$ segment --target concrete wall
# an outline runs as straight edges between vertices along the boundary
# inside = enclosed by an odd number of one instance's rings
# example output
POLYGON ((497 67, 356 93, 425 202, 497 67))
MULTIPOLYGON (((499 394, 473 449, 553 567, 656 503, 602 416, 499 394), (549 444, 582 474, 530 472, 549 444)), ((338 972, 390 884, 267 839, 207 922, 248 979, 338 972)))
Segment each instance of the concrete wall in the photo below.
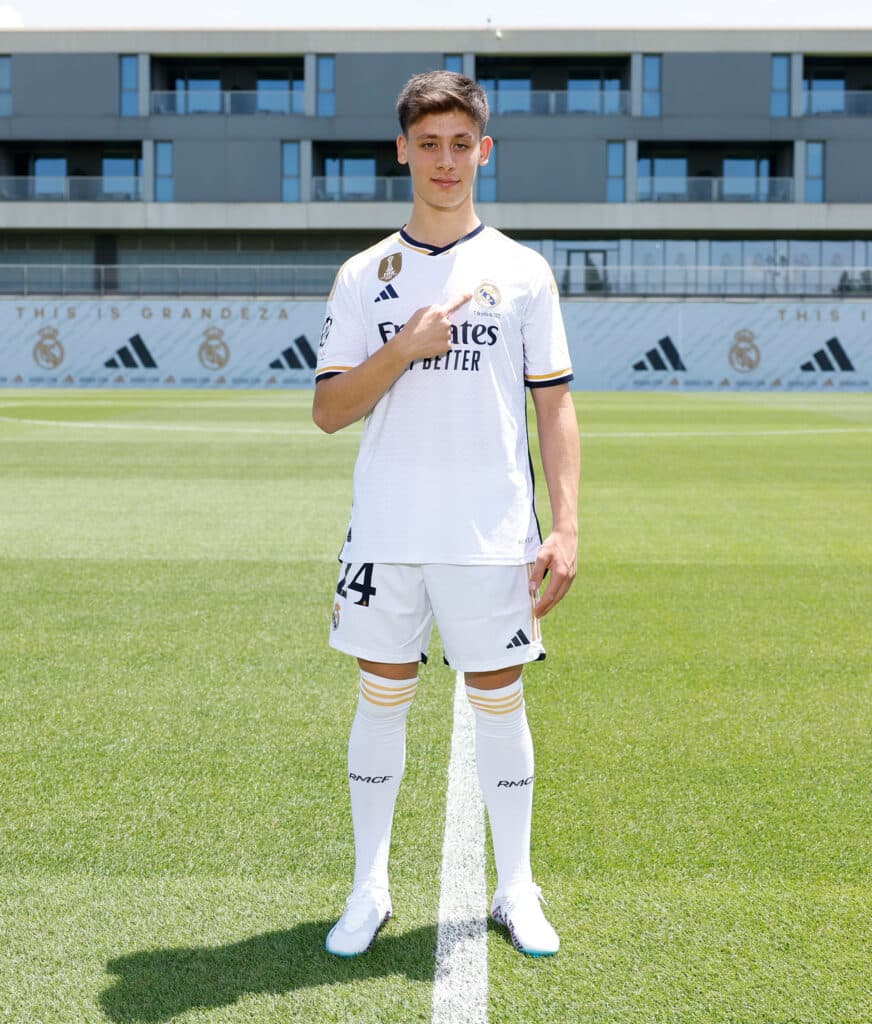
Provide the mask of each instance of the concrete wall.
POLYGON ((57 117, 65 115, 117 115, 119 108, 119 56, 110 54, 20 54, 12 57, 13 109, 16 115, 35 115, 57 117))
POLYGON ((841 141, 834 140, 827 143, 824 150, 825 198, 828 203, 855 203, 868 202, 872 188, 872 177, 869 172, 872 165, 872 139, 867 138, 863 140, 841 141))
POLYGON ((177 202, 199 202, 222 201, 227 202, 266 201, 279 202, 281 198, 281 155, 279 142, 272 140, 234 140, 212 139, 196 141, 181 139, 174 142, 174 195, 177 202))
POLYGON ((771 61, 769 55, 728 53, 715 55, 700 53, 665 53, 662 62, 662 110, 664 116, 703 116, 717 120, 721 115, 760 117, 768 117, 770 108, 771 61))
POLYGON ((357 115, 390 114, 394 124, 397 120, 394 114, 397 94, 411 76, 420 72, 441 68, 443 64, 443 54, 399 54, 386 56, 379 54, 355 54, 337 54, 335 79, 337 102, 336 107, 337 115, 357 115))

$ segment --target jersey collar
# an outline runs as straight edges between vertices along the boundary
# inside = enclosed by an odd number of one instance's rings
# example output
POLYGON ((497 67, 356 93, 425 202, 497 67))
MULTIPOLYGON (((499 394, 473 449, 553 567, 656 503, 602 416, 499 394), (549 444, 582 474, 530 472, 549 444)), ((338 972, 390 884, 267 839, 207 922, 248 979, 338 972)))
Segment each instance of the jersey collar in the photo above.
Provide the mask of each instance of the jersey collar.
POLYGON ((402 228, 399 232, 400 238, 405 244, 426 254, 435 256, 446 252, 459 245, 472 239, 484 230, 484 224, 480 223, 472 231, 458 239, 444 246, 435 246, 415 240, 402 228))

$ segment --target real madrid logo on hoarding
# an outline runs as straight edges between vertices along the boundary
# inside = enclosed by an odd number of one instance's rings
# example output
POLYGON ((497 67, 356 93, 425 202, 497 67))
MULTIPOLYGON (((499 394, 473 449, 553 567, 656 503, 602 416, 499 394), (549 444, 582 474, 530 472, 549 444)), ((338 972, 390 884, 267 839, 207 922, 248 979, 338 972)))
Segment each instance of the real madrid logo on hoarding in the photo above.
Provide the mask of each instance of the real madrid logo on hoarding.
POLYGON ((378 270, 378 278, 384 282, 388 282, 398 276, 402 269, 402 253, 398 252, 385 257, 381 260, 378 270))
POLYGON ((730 349, 728 358, 731 366, 737 373, 748 373, 754 371, 759 365, 761 358, 761 350, 754 340, 756 336, 753 332, 747 329, 743 329, 736 332, 734 336, 734 342, 730 349))
POLYGON ((224 338, 222 329, 214 326, 207 328, 204 332, 204 340, 200 345, 198 351, 198 359, 207 370, 222 370, 227 364, 231 355, 229 347, 224 338))
POLYGON ((497 285, 493 282, 488 280, 483 280, 477 287, 474 292, 474 299, 477 304, 484 307, 492 308, 500 304, 501 300, 501 294, 497 285))
POLYGON ((63 346, 59 340, 59 332, 57 328, 51 326, 47 326, 40 329, 38 333, 38 339, 33 350, 33 359, 42 370, 55 370, 62 364, 65 355, 63 346))

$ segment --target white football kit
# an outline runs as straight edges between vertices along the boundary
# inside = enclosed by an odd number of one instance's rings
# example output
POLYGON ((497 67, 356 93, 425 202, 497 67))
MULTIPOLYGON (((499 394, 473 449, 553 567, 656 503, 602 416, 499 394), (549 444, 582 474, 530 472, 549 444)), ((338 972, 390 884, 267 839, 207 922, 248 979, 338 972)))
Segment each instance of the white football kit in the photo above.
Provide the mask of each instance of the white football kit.
MULTIPOLYGON (((377 563, 490 567, 527 565, 535 560, 542 540, 535 511, 532 468, 527 433, 525 387, 549 387, 573 379, 557 290, 550 267, 541 255, 482 224, 468 235, 443 249, 425 245, 398 231, 350 260, 339 271, 328 305, 320 342, 316 380, 323 380, 359 365, 397 334, 417 310, 471 293, 471 300, 451 315, 452 349, 445 355, 413 362, 367 415, 355 469, 351 521, 341 555, 346 577, 354 580, 359 565, 377 563)), ((372 660, 406 661, 414 630, 395 651, 378 654, 369 647, 383 641, 369 631, 365 652, 357 639, 340 639, 362 609, 380 603, 342 594, 341 578, 334 610, 333 646, 372 660)), ((511 632, 494 647, 506 665, 524 661, 511 632)), ((527 596, 525 625, 519 629, 531 658, 541 656, 541 636, 531 637, 530 603, 527 596)), ((459 646, 451 666, 470 671, 474 668, 459 646)), ((515 574, 518 607, 526 587, 526 569, 515 574)), ((486 668, 501 668, 488 653, 486 668)))

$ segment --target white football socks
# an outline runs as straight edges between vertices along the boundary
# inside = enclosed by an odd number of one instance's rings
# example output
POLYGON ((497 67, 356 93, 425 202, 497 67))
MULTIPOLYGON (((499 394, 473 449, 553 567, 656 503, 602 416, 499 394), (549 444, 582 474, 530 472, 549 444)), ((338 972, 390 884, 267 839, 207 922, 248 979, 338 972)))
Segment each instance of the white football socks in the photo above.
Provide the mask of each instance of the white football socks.
POLYGON ((394 807, 405 766, 406 744, 406 718, 417 688, 418 679, 398 680, 386 679, 361 670, 359 699, 348 746, 348 768, 355 846, 355 885, 365 882, 388 888, 388 862, 394 807))
POLYGON ((514 684, 495 690, 482 690, 467 686, 466 692, 475 714, 477 768, 484 800, 487 807, 498 877, 497 893, 506 895, 513 887, 532 883, 530 856, 534 763, 532 740, 526 717, 522 681, 520 677, 514 684))

